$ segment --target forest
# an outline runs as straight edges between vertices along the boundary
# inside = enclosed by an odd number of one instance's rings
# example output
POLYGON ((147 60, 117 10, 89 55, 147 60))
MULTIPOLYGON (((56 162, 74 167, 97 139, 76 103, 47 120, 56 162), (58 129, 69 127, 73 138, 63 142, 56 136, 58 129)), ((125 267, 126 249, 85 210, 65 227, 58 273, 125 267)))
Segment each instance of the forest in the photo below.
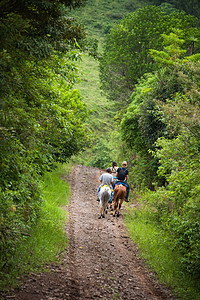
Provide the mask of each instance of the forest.
POLYGON ((141 206, 141 210, 129 212, 130 223, 134 223, 138 218, 162 231, 165 243, 179 254, 177 260, 180 267, 180 271, 199 293, 200 255, 200 105, 200 5, 199 0, 137 1, 126 0, 121 4, 116 1, 66 0, 23 0, 17 1, 1 0, 0 5, 0 38, 1 42, 0 57, 0 96, 0 172, 0 284, 5 285, 5 278, 13 267, 16 250, 30 235, 33 229, 44 216, 43 208, 44 202, 41 183, 46 175, 54 172, 58 166, 77 163, 106 169, 115 159, 120 165, 123 160, 127 160, 130 177, 129 181, 132 199, 136 196, 141 206), (90 77, 97 78, 94 86, 90 82, 90 77))

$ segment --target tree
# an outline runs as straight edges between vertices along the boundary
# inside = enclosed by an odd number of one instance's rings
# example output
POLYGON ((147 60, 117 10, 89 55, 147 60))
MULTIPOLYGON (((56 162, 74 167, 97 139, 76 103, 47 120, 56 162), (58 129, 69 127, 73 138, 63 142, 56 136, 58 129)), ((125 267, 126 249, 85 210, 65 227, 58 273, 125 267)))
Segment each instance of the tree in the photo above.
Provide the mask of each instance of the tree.
POLYGON ((183 37, 185 41, 185 48, 188 52, 192 43, 191 36, 194 36, 195 46, 194 51, 198 51, 200 39, 196 40, 199 36, 199 32, 196 28, 199 20, 182 12, 173 12, 168 15, 159 7, 151 6, 147 6, 138 10, 124 18, 120 23, 113 27, 110 33, 107 37, 102 58, 100 62, 100 75, 102 83, 102 87, 112 100, 120 102, 120 107, 126 107, 135 85, 138 81, 138 79, 146 73, 156 70, 156 66, 152 58, 149 54, 149 49, 162 50, 162 34, 164 33, 168 34, 175 28, 183 30, 183 37))
POLYGON ((68 0, 64 1, 22 1, 0 1, 0 66, 1 70, 0 83, 1 87, 0 92, 1 99, 0 108, 0 219, 0 271, 9 272, 10 263, 17 244, 23 236, 23 232, 27 233, 40 215, 41 197, 40 189, 38 184, 40 177, 46 170, 50 171, 57 162, 66 162, 74 154, 84 149, 89 143, 89 133, 84 123, 87 113, 87 109, 81 98, 80 92, 72 87, 78 80, 77 62, 80 57, 80 46, 84 41, 85 33, 79 24, 73 19, 69 17, 69 9, 80 5, 85 1, 68 0))
POLYGON ((158 70, 152 74, 146 75, 138 84, 132 96, 132 101, 121 123, 123 137, 131 149, 137 153, 132 170, 135 187, 139 182, 141 187, 155 188, 155 192, 146 192, 143 198, 151 213, 151 217, 155 216, 156 224, 160 226, 162 230, 168 233, 168 237, 180 254, 180 262, 183 272, 187 272, 199 280, 200 256, 199 238, 200 226, 200 194, 199 177, 200 169, 199 165, 200 155, 200 61, 200 53, 185 58, 181 47, 184 43, 179 30, 163 36, 165 45, 162 51, 152 50, 151 54, 156 62, 158 70), (160 181, 164 181, 165 185, 159 186, 160 181))
MULTIPOLYGON (((199 130, 198 117, 195 117, 195 106, 191 107, 188 103, 187 98, 198 105, 199 98, 198 94, 199 86, 198 64, 199 54, 194 55, 186 58, 180 58, 184 53, 180 46, 184 44, 184 40, 180 39, 177 34, 181 34, 180 30, 176 33, 171 33, 168 35, 163 35, 165 47, 163 51, 151 50, 150 52, 156 63, 158 70, 152 74, 147 74, 138 83, 131 97, 132 101, 122 119, 121 126, 122 137, 129 147, 138 154, 140 158, 148 157, 148 163, 152 160, 152 166, 154 160, 154 167, 155 175, 150 174, 151 180, 148 177, 148 173, 144 171, 141 167, 140 171, 144 176, 144 182, 147 181, 150 188, 149 182, 155 182, 158 162, 148 153, 155 149, 155 143, 159 137, 165 137, 170 139, 180 133, 181 124, 185 124, 191 132, 193 134, 199 135, 199 130), (168 112, 167 116, 163 115, 166 109, 168 112), (184 97, 187 100, 183 101, 184 97)), ((158 177, 157 180, 160 184, 164 181, 161 177, 161 183, 158 177)))
POLYGON ((199 18, 200 12, 200 4, 198 0, 166 0, 168 1, 162 0, 150 0, 153 4, 158 5, 168 3, 172 4, 175 7, 180 10, 184 10, 187 14, 190 14, 195 16, 199 18))

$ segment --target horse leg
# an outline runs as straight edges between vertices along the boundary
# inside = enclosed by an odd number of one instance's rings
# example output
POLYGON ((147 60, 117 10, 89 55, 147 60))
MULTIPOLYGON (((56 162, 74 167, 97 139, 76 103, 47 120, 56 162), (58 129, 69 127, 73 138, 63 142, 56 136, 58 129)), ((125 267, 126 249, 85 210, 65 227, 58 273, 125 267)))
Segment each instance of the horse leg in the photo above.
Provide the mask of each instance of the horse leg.
POLYGON ((115 209, 115 206, 116 200, 113 200, 112 205, 112 211, 116 210, 115 209))
POLYGON ((117 209, 117 217, 121 216, 120 215, 120 206, 121 208, 120 204, 120 202, 117 209))
POLYGON ((115 216, 117 212, 118 203, 118 199, 115 199, 115 200, 113 204, 113 208, 114 212, 113 215, 115 218, 115 216))
POLYGON ((124 199, 120 199, 118 207, 118 211, 117 216, 119 217, 122 204, 123 204, 124 199))
POLYGON ((104 205, 102 212, 102 218, 105 218, 105 213, 106 209, 104 205))
POLYGON ((114 202, 110 203, 110 210, 113 211, 113 203, 114 202))
POLYGON ((101 219, 103 214, 103 205, 101 199, 100 202, 100 214, 99 219, 101 219))
POLYGON ((119 217, 119 213, 120 205, 120 200, 119 198, 117 207, 116 211, 117 217, 119 217))
POLYGON ((121 198, 119 205, 119 209, 120 211, 123 201, 121 198))
POLYGON ((107 203, 106 205, 104 198, 101 203, 101 208, 100 212, 101 218, 105 218, 105 213, 107 213, 106 209, 107 203))
POLYGON ((118 218, 120 214, 121 203, 121 199, 118 199, 116 208, 115 213, 117 216, 118 218))

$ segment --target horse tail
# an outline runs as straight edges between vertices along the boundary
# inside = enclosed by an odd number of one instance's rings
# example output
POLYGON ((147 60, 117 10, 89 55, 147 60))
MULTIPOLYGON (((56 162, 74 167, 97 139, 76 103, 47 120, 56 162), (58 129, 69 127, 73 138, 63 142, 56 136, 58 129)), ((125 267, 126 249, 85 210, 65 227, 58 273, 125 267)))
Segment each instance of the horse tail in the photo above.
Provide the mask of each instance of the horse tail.
POLYGON ((124 198, 126 194, 126 187, 123 185, 116 185, 114 191, 114 195, 113 200, 120 199, 124 199, 124 198))

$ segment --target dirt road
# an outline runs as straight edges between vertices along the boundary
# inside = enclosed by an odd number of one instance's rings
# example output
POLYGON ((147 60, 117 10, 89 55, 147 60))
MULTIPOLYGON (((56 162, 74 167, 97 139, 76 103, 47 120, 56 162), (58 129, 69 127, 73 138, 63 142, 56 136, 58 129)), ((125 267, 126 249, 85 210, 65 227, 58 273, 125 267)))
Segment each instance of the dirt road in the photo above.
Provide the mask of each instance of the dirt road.
MULTIPOLYGON (((100 170, 93 167, 75 166, 70 179, 71 190, 72 194, 70 204, 66 209, 69 211, 69 221, 66 227, 67 234, 69 238, 69 248, 62 256, 62 260, 61 264, 53 265, 49 267, 49 271, 41 274, 33 275, 26 281, 19 291, 14 291, 9 296, 5 296, 5 299, 27 300, 52 300, 57 299, 66 300, 105 299, 122 300, 155 299, 163 300, 174 299, 168 290, 153 279, 153 275, 149 272, 142 262, 138 257, 137 248, 129 238, 125 227, 123 223, 123 215, 118 218, 114 218, 111 213, 107 214, 105 219, 98 219, 99 208, 96 199, 96 192, 99 182, 100 170)), ((124 207, 128 204, 124 203, 124 207)))

